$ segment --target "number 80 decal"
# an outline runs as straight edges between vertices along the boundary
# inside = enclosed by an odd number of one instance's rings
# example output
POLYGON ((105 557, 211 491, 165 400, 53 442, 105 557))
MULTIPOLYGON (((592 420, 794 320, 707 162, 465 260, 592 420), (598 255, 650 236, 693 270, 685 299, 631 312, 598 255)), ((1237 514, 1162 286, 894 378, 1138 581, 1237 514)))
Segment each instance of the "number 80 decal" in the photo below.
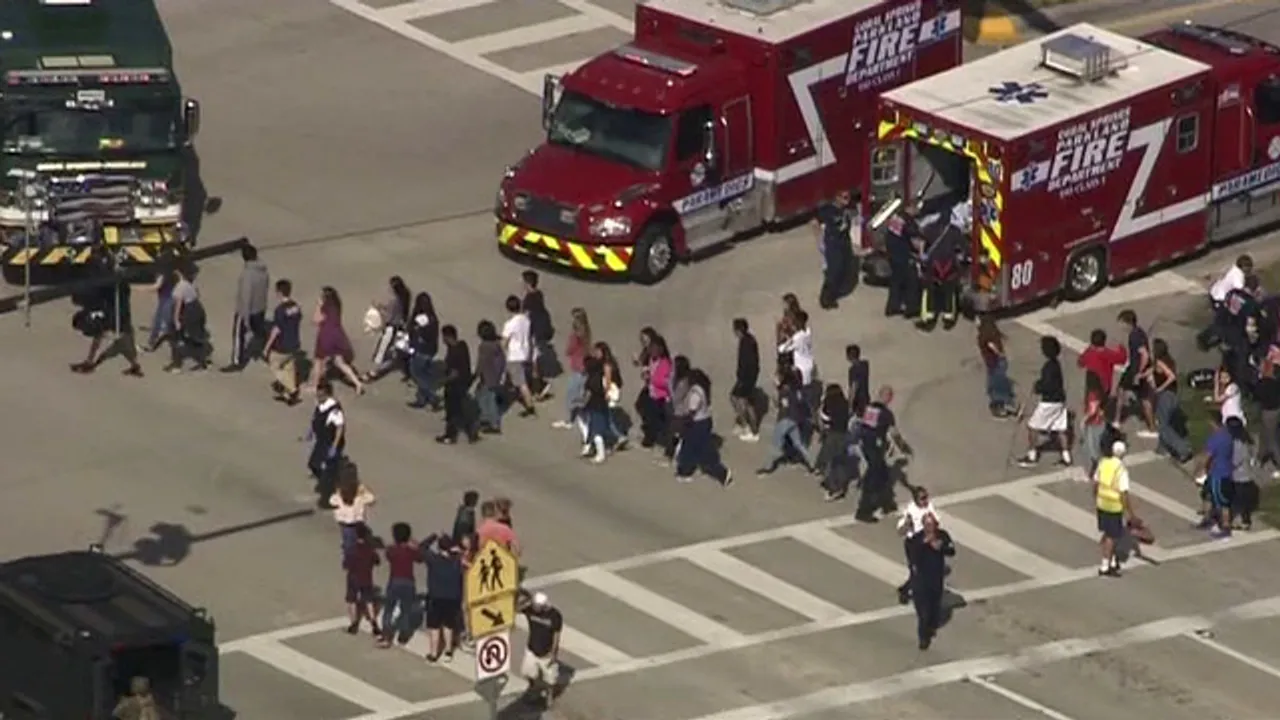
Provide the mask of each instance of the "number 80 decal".
POLYGON ((1033 283, 1034 264, 1034 260, 1026 260, 1021 262, 1012 264, 1010 271, 1010 289, 1013 291, 1029 288, 1033 283))

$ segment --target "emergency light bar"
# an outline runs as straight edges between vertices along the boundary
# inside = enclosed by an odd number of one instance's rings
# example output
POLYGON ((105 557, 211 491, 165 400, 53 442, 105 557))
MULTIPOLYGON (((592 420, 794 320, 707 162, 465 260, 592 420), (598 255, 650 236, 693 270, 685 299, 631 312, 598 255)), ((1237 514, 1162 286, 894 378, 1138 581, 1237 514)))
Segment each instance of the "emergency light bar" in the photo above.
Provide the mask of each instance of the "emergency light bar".
POLYGON ((116 84, 152 84, 169 82, 170 75, 168 70, 161 68, 142 68, 138 69, 126 69, 36 70, 9 71, 5 75, 6 84, 10 86, 33 85, 45 86, 49 85, 116 84))

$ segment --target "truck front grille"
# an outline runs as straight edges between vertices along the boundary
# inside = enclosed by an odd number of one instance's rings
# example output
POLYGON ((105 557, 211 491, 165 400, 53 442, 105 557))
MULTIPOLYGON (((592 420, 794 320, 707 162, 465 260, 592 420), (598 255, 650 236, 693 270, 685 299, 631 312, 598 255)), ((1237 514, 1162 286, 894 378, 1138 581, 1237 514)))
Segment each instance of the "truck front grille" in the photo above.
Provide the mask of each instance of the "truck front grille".
POLYGON ((136 196, 137 179, 127 175, 84 175, 82 176, 53 178, 50 182, 49 199, 49 221, 56 224, 75 224, 96 221, 106 224, 127 224, 134 220, 134 200, 136 196))
POLYGON ((560 238, 573 239, 577 234, 577 212, 575 208, 543 198, 527 197, 523 209, 517 210, 516 215, 520 224, 533 230, 546 233, 560 238))

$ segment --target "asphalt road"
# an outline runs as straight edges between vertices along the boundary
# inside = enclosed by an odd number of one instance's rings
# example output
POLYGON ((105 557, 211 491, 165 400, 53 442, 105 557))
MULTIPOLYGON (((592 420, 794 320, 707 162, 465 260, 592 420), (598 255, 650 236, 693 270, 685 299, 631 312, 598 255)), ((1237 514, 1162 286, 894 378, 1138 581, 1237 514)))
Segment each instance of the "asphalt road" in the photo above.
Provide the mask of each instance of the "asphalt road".
MULTIPOLYGON (((915 650, 913 620, 894 602, 892 587, 905 573, 891 528, 849 526, 851 506, 824 504, 812 480, 784 471, 765 481, 751 476, 766 448, 727 441, 726 457, 740 481, 725 492, 709 481, 680 486, 642 450, 627 451, 600 468, 579 462, 573 436, 548 427, 560 407, 553 399, 538 420, 510 420, 506 434, 473 447, 441 448, 431 442, 440 418, 403 407, 407 392, 392 377, 359 399, 343 394, 351 425, 351 451, 380 500, 375 525, 406 519, 422 532, 445 528, 464 489, 512 497, 533 578, 561 607, 573 632, 563 643, 575 680, 549 720, 833 720, 837 718, 1234 718, 1266 715, 1277 704, 1280 579, 1258 570, 1279 560, 1271 531, 1211 543, 1189 528, 1196 496, 1184 475, 1136 448, 1136 498, 1159 537, 1155 568, 1138 561, 1122 581, 1097 580, 1087 493, 1076 470, 1012 468, 1023 432, 984 417, 982 380, 969 327, 926 336, 880 317, 880 292, 868 290, 814 321, 820 369, 840 378, 844 343, 861 342, 873 363, 873 383, 893 383, 903 430, 919 451, 907 475, 932 489, 962 550, 950 582, 965 601, 928 654, 915 650)), ((539 126, 529 78, 619 40, 613 8, 566 0, 515 0, 414 20, 406 9, 358 7, 347 0, 162 0, 187 90, 205 105, 202 179, 226 204, 202 229, 207 242, 246 234, 263 246, 274 277, 291 277, 306 303, 327 283, 343 292, 351 330, 392 273, 433 294, 444 318, 469 332, 481 318, 501 319, 503 296, 518 289, 519 269, 496 255, 487 210, 500 169, 536 140, 539 126), (467 38, 522 28, 526 38, 576 32, 531 49, 499 51, 467 38), (587 17, 548 27, 558 11, 587 17)), ((223 698, 242 720, 460 719, 484 713, 470 692, 470 656, 433 668, 407 651, 379 651, 338 631, 341 604, 336 531, 328 516, 313 514, 300 443, 309 412, 271 403, 266 369, 254 366, 242 376, 161 374, 159 358, 146 358, 146 379, 121 378, 110 364, 93 377, 72 377, 65 368, 84 351, 63 305, 38 308, 29 330, 13 315, 0 322, 8 357, 0 388, 9 415, 4 486, 12 500, 0 544, 12 556, 103 542, 182 595, 213 610, 223 641, 223 698)), ((573 305, 588 308, 598 336, 628 354, 642 325, 654 325, 716 380, 719 420, 733 362, 729 318, 744 316, 767 337, 784 291, 816 304, 817 270, 808 236, 768 236, 676 273, 661 289, 603 286, 548 275, 546 293, 562 330, 573 305)), ((1165 275, 1114 291, 1088 306, 1047 311, 1009 328, 1016 378, 1031 379, 1037 332, 1070 337, 1114 314, 1115 305, 1189 292, 1190 281, 1165 275)), ((207 265, 200 281, 218 330, 229 316, 237 262, 230 258, 207 265)), ((538 717, 516 705, 504 717, 538 717)), ((419 2, 421 15, 446 3, 419 2)))

